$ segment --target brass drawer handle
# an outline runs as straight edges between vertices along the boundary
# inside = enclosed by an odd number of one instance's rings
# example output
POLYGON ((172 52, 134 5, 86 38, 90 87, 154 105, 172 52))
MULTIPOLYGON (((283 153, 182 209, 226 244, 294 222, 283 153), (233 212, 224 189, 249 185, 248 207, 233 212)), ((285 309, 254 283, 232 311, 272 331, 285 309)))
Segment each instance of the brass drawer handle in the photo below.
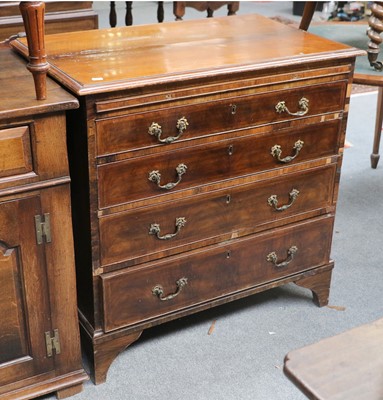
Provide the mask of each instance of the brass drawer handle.
POLYGON ((288 204, 278 207, 278 200, 277 195, 273 195, 268 198, 268 204, 272 207, 277 211, 283 211, 287 209, 292 206, 292 205, 298 196, 299 195, 299 191, 297 189, 293 189, 289 194, 289 197, 290 201, 288 204))
POLYGON ((150 225, 149 234, 154 235, 159 239, 162 240, 167 240, 171 239, 176 236, 180 232, 181 228, 185 226, 186 222, 186 218, 182 217, 178 217, 175 222, 176 230, 174 233, 170 234, 166 234, 162 236, 160 236, 160 225, 155 223, 150 225))
POLYGON ((275 267, 280 268, 286 267, 293 259, 295 254, 298 250, 297 246, 292 246, 288 249, 287 254, 288 256, 285 261, 278 263, 278 258, 276 253, 272 252, 267 255, 267 261, 273 263, 275 267))
POLYGON ((164 185, 161 185, 161 175, 159 171, 158 170, 154 170, 149 173, 149 178, 148 176, 149 181, 156 183, 159 188, 163 189, 168 190, 172 189, 180 183, 182 179, 182 176, 186 173, 187 169, 187 167, 185 164, 181 163, 176 167, 176 171, 177 175, 178 178, 176 182, 171 182, 164 185))
POLYGON ((176 127, 178 131, 178 135, 176 136, 170 136, 166 138, 161 138, 162 131, 162 127, 158 123, 154 122, 151 124, 148 130, 148 133, 153 136, 157 137, 157 138, 160 143, 164 143, 168 144, 171 143, 180 138, 183 133, 186 129, 189 124, 186 118, 182 117, 182 118, 178 119, 176 125, 176 127))
POLYGON ((271 149, 271 155, 275 158, 280 162, 284 163, 288 163, 295 159, 298 155, 303 147, 304 143, 302 140, 297 140, 299 141, 296 141, 293 147, 293 150, 295 150, 295 154, 291 156, 286 156, 285 158, 281 158, 282 150, 280 145, 274 145, 271 149))
POLYGON ((166 296, 163 296, 164 292, 163 286, 159 284, 154 287, 153 286, 152 293, 153 295, 158 297, 161 301, 166 301, 171 300, 177 296, 187 284, 188 282, 187 278, 183 277, 176 281, 177 288, 175 293, 170 294, 166 296))
POLYGON ((303 97, 299 100, 298 104, 300 111, 294 112, 296 113, 290 112, 285 103, 285 101, 279 101, 275 107, 276 112, 280 113, 287 112, 289 115, 294 116, 303 116, 308 113, 309 109, 309 99, 303 97))

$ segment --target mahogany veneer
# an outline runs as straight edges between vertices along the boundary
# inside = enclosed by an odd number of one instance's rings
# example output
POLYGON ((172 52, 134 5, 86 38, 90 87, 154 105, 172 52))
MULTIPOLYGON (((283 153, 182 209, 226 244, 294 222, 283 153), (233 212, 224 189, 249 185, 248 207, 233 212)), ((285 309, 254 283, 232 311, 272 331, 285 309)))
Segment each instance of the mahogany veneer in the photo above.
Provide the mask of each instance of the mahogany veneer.
MULTIPOLYGON (((68 114, 69 152, 73 189, 72 194, 80 317, 84 344, 93 362, 93 377, 96 383, 104 382, 109 366, 118 353, 140 336, 142 330, 157 324, 290 282, 309 288, 319 306, 327 305, 333 263, 330 258, 331 242, 352 76, 355 58, 359 51, 255 15, 248 15, 88 32, 53 35, 45 38, 51 76, 78 97, 81 108, 68 114)), ((25 54, 25 41, 19 40, 13 46, 25 54)))

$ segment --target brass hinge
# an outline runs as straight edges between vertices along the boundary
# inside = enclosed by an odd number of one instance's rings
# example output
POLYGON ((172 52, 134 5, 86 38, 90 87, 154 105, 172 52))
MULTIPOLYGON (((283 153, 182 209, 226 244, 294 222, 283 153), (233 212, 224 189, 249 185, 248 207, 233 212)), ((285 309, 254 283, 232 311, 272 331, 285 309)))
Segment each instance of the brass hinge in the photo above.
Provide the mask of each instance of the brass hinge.
POLYGON ((50 220, 50 214, 46 212, 43 216, 39 215, 35 215, 35 220, 36 236, 37 244, 42 244, 43 242, 43 236, 45 236, 45 241, 48 243, 52 242, 51 241, 50 220))
POLYGON ((56 354, 60 354, 61 350, 60 345, 60 341, 58 329, 54 329, 54 336, 52 337, 50 332, 49 331, 45 332, 45 337, 47 352, 47 356, 52 358, 53 352, 54 349, 56 354))

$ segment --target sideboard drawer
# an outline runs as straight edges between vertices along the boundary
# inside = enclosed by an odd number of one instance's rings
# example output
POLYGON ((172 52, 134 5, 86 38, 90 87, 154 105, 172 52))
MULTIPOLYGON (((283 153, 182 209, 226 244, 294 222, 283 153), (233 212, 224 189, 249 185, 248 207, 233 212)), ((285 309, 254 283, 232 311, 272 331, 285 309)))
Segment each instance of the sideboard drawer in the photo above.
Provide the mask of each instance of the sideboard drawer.
POLYGON ((314 125, 292 130, 286 130, 276 133, 248 136, 238 139, 226 140, 177 151, 171 151, 149 156, 131 159, 102 165, 98 167, 99 189, 99 205, 101 209, 141 199, 164 195, 198 186, 281 167, 295 163, 309 160, 320 157, 336 155, 339 136, 340 120, 334 120, 329 122, 314 125), (273 151, 277 145, 281 149, 280 160, 287 156, 296 156, 288 162, 281 162, 273 151), (158 187, 178 183, 170 188, 158 187), (301 142, 302 148, 296 147, 301 142))
POLYGON ((167 313, 233 293, 328 263, 332 235, 333 217, 327 216, 321 218, 246 238, 221 244, 209 249, 155 263, 129 271, 122 271, 101 275, 104 307, 104 328, 106 332, 162 315, 167 313), (162 287, 163 297, 179 292, 174 298, 162 301, 159 299, 162 287))
POLYGON ((23 190, 29 185, 38 185, 39 182, 58 180, 62 183, 69 182, 66 143, 66 135, 61 133, 66 131, 66 120, 64 114, 54 113, 33 116, 33 120, 30 117, 20 118, 12 125, 0 124, 0 190, 23 190))
POLYGON ((28 173, 33 170, 30 131, 29 126, 21 126, 12 128, 0 130, 0 179, 11 176, 28 173))
POLYGON ((194 99, 190 99, 190 104, 146 112, 142 109, 125 116, 109 118, 96 121, 96 131, 97 155, 102 156, 161 145, 165 146, 175 141, 184 141, 223 132, 257 126, 267 123, 284 121, 331 112, 337 112, 343 109, 344 97, 347 81, 338 81, 309 87, 304 86, 288 90, 271 91, 253 95, 245 95, 213 101, 198 102, 194 99), (180 128, 178 124, 182 118, 186 118, 187 124, 180 128), (153 123, 160 126, 161 134, 153 128, 153 123), (306 104, 303 99, 308 100, 306 104))
POLYGON ((287 175, 264 182, 239 186, 202 195, 189 197, 175 202, 161 204, 132 211, 119 213, 100 218, 100 261, 104 267, 121 261, 124 267, 142 262, 140 258, 145 257, 145 261, 152 260, 161 256, 178 253, 190 247, 194 248, 220 240, 226 240, 254 232, 257 227, 293 216, 302 218, 310 211, 325 212, 332 204, 332 186, 328 182, 334 182, 337 164, 331 164, 324 167, 287 175))

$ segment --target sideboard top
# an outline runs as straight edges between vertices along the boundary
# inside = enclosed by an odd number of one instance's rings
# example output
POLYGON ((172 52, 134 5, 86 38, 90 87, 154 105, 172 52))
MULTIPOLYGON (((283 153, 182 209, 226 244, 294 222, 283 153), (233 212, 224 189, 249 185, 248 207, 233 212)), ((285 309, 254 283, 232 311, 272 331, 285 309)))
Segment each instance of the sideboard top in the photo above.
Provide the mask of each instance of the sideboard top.
POLYGON ((73 109, 79 107, 78 100, 50 79, 47 79, 47 100, 36 100, 36 94, 32 75, 27 69, 25 60, 16 54, 9 48, 3 47, 0 51, 0 118, 13 118, 46 113, 55 111, 73 109))
MULTIPOLYGON (((360 50, 316 36, 301 30, 284 25, 259 15, 250 15, 223 17, 117 28, 65 33, 46 36, 46 50, 51 67, 50 74, 76 94, 81 95, 111 91, 179 80, 178 81, 271 67, 351 57, 362 54, 360 50)), ((22 54, 27 54, 26 40, 20 39, 13 44, 22 54)))

